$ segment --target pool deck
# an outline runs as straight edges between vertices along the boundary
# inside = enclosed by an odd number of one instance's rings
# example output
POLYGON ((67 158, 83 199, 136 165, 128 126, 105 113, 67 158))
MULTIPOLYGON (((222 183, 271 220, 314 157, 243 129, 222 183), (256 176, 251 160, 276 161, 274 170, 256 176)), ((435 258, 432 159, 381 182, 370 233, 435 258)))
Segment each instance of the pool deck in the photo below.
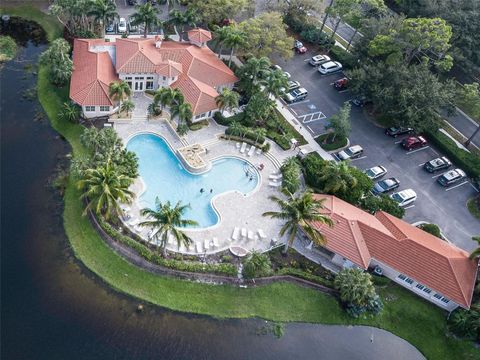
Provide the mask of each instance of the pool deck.
MULTIPOLYGON (((213 200, 213 204, 221 218, 220 222, 210 228, 185 230, 195 243, 201 243, 201 251, 197 251, 196 245, 189 248, 178 248, 177 244, 167 244, 167 250, 190 254, 209 254, 226 250, 231 246, 240 246, 248 250, 266 251, 273 246, 272 238, 278 239, 277 245, 284 243, 285 239, 280 238, 278 233, 284 222, 274 219, 263 217, 262 213, 276 209, 276 205, 268 198, 272 195, 283 196, 279 191, 280 187, 273 187, 269 185, 269 175, 279 173, 279 166, 285 158, 297 155, 298 149, 285 151, 272 142, 270 151, 267 155, 254 153, 251 157, 247 155, 248 149, 242 154, 237 147, 237 142, 219 139, 219 135, 224 133, 225 126, 217 125, 212 119, 209 126, 197 131, 190 131, 187 135, 180 138, 166 121, 135 120, 128 122, 115 122, 114 128, 125 143, 133 136, 140 133, 153 133, 163 137, 174 151, 187 145, 200 144, 207 149, 207 153, 201 156, 207 162, 222 156, 235 156, 248 161, 257 168, 260 164, 264 165, 263 171, 259 171, 260 176, 259 185, 253 192, 246 196, 237 192, 231 192, 218 195, 213 200), (254 234, 253 239, 239 235, 237 240, 232 240, 234 227, 243 228, 254 234), (216 237, 219 247, 214 247, 210 244, 209 249, 205 251, 205 240, 210 243, 216 237), (265 234, 267 238, 259 238, 259 228, 265 234)), ((140 219, 140 205, 135 200, 129 207, 132 218, 140 219)), ((143 182, 140 178, 135 181, 131 188, 138 196, 145 190, 143 182)), ((128 225, 129 220, 124 223, 147 240, 150 230, 128 225)))

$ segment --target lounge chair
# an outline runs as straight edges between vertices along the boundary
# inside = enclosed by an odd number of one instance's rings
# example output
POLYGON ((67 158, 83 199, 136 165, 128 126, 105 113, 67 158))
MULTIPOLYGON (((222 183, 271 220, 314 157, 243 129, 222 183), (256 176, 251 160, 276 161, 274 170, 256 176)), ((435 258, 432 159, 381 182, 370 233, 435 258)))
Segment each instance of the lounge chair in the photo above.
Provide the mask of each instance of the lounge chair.
POLYGON ((257 155, 261 154, 262 150, 261 148, 258 148, 256 152, 257 155))
POLYGON ((273 174, 271 174, 270 176, 269 174, 269 179, 272 180, 278 180, 282 179, 283 175, 282 177, 282 174, 277 175, 273 174))
POLYGON ((267 237, 262 229, 258 229, 258 231, 257 231, 260 238, 262 239, 266 239, 267 237))
POLYGON ((255 146, 254 148, 253 144, 248 152, 247 156, 250 156, 248 157, 252 156, 255 150, 255 146))
POLYGON ((282 185, 281 182, 274 182, 270 181, 269 184, 269 186, 276 187, 278 187, 282 185))
POLYGON ((179 248, 179 252, 183 253, 186 252, 187 249, 186 248, 184 244, 181 244, 179 248))
POLYGON ((240 149, 241 143, 239 142, 236 143, 236 148, 239 149, 240 149))
POLYGON ((191 242, 188 247, 188 249, 191 253, 192 252, 195 250, 194 244, 195 243, 191 242))
POLYGON ((213 246, 218 248, 219 247, 219 243, 217 238, 215 237, 214 236, 212 240, 213 246))
POLYGON ((271 241, 272 245, 276 245, 278 241, 278 239, 274 237, 274 238, 271 239, 271 241))
POLYGON ((244 238, 248 237, 247 236, 247 230, 246 228, 242 228, 241 231, 241 236, 244 238))
POLYGON ((174 239, 173 235, 169 234, 168 237, 168 241, 167 239, 168 244, 169 244, 173 245, 174 243, 174 239))
POLYGON ((241 154, 245 153, 246 147, 247 147, 247 143, 243 142, 241 147, 240 149, 240 153, 243 153, 241 154))
POLYGON ((232 234, 232 240, 238 240, 240 229, 237 227, 235 227, 232 234))
POLYGON ((210 241, 206 239, 204 241, 204 246, 205 250, 208 250, 210 246, 210 241))
POLYGON ((253 240, 254 238, 254 232, 252 231, 248 231, 248 236, 246 237, 250 240, 253 240))
POLYGON ((201 253, 203 252, 203 248, 201 242, 196 242, 196 247, 197 253, 201 253))

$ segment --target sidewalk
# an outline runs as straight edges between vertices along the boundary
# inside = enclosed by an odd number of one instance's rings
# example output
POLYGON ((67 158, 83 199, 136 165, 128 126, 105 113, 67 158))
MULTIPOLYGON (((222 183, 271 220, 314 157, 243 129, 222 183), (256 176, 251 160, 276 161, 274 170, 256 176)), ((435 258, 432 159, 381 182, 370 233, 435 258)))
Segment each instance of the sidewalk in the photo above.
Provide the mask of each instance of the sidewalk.
POLYGON ((323 149, 320 146, 315 140, 310 132, 306 128, 301 125, 295 117, 290 111, 279 99, 275 99, 277 109, 294 128, 303 136, 308 143, 311 148, 316 152, 325 160, 335 160, 332 155, 327 152, 323 149))

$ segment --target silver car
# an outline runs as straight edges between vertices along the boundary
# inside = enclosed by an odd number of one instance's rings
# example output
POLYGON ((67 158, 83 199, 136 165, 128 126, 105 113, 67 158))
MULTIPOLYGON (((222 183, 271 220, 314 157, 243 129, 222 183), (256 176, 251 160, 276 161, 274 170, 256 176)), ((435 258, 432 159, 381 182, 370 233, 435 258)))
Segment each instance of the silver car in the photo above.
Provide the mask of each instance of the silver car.
POLYGON ((364 171, 364 172, 371 180, 377 179, 385 175, 387 172, 386 168, 382 166, 375 166, 364 171))
POLYGON ((336 61, 329 61, 322 64, 318 67, 318 71, 322 74, 324 75, 336 72, 341 70, 342 68, 342 64, 336 61))
POLYGON ((313 56, 309 61, 309 64, 313 66, 317 66, 331 60, 329 56, 325 55, 315 55, 317 56, 313 56))

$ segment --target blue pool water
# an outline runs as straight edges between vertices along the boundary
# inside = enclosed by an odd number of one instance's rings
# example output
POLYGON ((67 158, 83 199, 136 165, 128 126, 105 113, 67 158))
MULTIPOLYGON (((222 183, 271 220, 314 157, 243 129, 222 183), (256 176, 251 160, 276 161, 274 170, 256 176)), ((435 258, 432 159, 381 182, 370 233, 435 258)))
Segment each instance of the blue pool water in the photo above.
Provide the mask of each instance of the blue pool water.
POLYGON ((248 163, 242 159, 231 157, 226 157, 213 161, 211 169, 207 172, 199 175, 192 174, 185 170, 180 161, 172 151, 163 138, 152 134, 139 134, 130 139, 127 145, 127 149, 136 153, 139 159, 139 173, 146 186, 146 190, 140 197, 140 206, 154 208, 156 196, 163 202, 170 200, 173 205, 178 201, 191 206, 185 213, 184 218, 198 221, 198 227, 206 227, 214 225, 219 221, 218 215, 211 205, 211 200, 215 195, 234 190, 247 194, 256 188, 258 181, 258 174, 255 170, 251 180, 245 173, 245 167, 248 163), (203 187, 204 193, 199 192, 203 187))

